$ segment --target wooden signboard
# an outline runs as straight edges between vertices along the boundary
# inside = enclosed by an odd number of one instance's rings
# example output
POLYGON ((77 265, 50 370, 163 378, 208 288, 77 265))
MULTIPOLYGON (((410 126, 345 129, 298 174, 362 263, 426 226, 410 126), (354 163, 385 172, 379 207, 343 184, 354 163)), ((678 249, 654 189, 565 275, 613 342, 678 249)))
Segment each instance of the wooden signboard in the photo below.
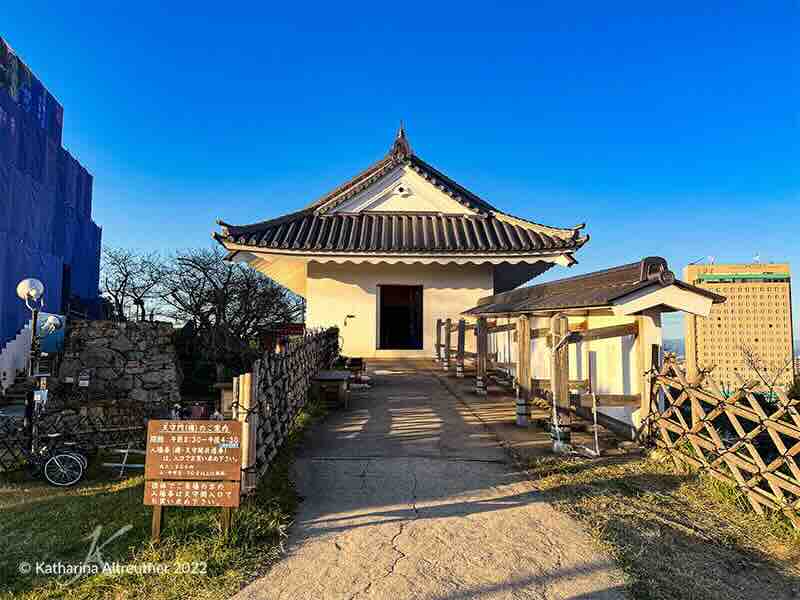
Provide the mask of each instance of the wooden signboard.
POLYGON ((152 539, 159 541, 163 510, 167 506, 194 507, 223 507, 223 529, 227 532, 231 519, 231 509, 239 506, 240 495, 242 426, 240 421, 189 420, 152 420, 148 423, 147 446, 146 452, 144 505, 153 505, 152 539))
POLYGON ((145 478, 156 480, 194 480, 217 481, 222 480, 239 481, 241 477, 241 423, 237 421, 184 420, 151 420, 148 424, 148 430, 145 478))
POLYGON ((158 506, 209 507, 239 507, 239 483, 230 481, 163 481, 151 480, 146 482, 144 504, 158 506))

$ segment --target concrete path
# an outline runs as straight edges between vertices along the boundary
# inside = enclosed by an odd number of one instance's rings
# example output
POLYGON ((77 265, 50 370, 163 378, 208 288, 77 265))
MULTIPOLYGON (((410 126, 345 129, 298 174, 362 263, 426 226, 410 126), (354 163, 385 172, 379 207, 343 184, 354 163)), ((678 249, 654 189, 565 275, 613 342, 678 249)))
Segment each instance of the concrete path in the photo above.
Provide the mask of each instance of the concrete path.
POLYGON ((433 374, 399 363, 371 369, 374 389, 354 397, 350 410, 334 413, 310 433, 295 465, 299 491, 304 497, 290 539, 288 554, 261 579, 241 591, 237 598, 302 600, 347 599, 537 599, 624 598, 622 575, 573 520, 549 507, 522 474, 515 473, 495 438, 433 374))

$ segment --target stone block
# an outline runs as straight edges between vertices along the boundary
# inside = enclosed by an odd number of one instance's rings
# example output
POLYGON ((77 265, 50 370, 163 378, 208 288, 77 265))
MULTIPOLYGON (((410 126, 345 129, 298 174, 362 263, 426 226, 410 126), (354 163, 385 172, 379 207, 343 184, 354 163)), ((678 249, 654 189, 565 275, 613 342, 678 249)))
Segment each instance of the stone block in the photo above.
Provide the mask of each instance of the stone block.
POLYGON ((127 336, 116 336, 111 342, 110 347, 114 350, 123 353, 129 352, 135 348, 127 336))
POLYGON ((93 370, 91 388, 99 397, 106 393, 109 397, 132 402, 177 402, 180 398, 176 364, 175 348, 172 342, 173 329, 170 323, 117 323, 106 321, 73 321, 69 330, 65 358, 61 367, 60 378, 75 377, 82 368, 93 370))

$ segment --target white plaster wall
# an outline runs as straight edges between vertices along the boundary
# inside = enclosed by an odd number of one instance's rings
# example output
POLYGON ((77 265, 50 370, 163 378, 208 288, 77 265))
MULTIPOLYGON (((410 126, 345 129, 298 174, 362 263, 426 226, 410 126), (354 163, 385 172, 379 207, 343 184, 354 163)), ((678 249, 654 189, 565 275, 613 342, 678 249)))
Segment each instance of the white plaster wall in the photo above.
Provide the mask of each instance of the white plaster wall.
MULTIPOLYGON (((636 336, 619 337, 592 341, 580 344, 580 360, 575 355, 579 348, 571 348, 570 365, 570 378, 583 379, 589 378, 594 392, 598 394, 620 394, 629 395, 639 393, 640 380, 637 374, 636 336)), ((601 316, 589 316, 587 328, 592 329, 635 323, 635 317, 601 316)), ((627 407, 599 407, 597 411, 624 422, 631 422, 631 415, 635 408, 627 407)))
MULTIPOLYGON (((488 335, 488 353, 497 355, 496 361, 502 363, 513 363, 516 365, 518 354, 518 346, 515 340, 516 332, 512 330, 488 335)), ((508 320, 504 318, 498 318, 495 322, 499 325, 515 324, 515 320, 508 320)), ((503 367, 512 377, 516 377, 517 368, 514 365, 509 367, 503 367)))
MULTIPOLYGON (((339 326, 345 355, 368 357, 430 357, 434 355, 435 333, 436 318, 457 320, 461 312, 476 305, 479 298, 493 294, 493 270, 491 265, 391 265, 311 263, 308 267, 306 323, 310 327, 339 326), (378 285, 423 285, 423 350, 377 350, 378 316, 378 285), (345 326, 344 322, 347 315, 355 315, 345 326)), ((467 349, 474 348, 474 331, 466 331, 467 349)), ((456 345, 456 332, 452 332, 452 346, 456 345)))
MULTIPOLYGON (((640 383, 637 370, 636 337, 632 336, 569 344, 570 380, 591 380, 593 391, 598 394, 623 394, 627 395, 639 393, 640 383)), ((536 379, 550 379, 551 354, 547 344, 547 338, 535 338, 532 342, 532 377, 536 379)), ((603 316, 573 316, 569 317, 570 328, 581 326, 591 329, 634 323, 635 317, 603 316)), ((625 407, 599 407, 598 411, 620 420, 630 422, 632 413, 636 409, 625 407)), ((550 319, 537 317, 532 319, 531 328, 550 328, 550 319)))
POLYGON ((447 214, 474 214, 474 212, 444 193, 408 166, 396 168, 377 182, 334 209, 330 212, 359 212, 363 211, 380 212, 439 212, 447 214))

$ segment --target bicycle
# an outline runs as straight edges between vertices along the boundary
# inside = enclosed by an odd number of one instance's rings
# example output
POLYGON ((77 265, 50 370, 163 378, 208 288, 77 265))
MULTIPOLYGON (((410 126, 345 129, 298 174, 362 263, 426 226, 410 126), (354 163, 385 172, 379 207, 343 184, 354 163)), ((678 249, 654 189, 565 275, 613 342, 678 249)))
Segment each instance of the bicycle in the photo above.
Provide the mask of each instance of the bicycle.
POLYGON ((35 420, 41 412, 43 406, 37 402, 33 412, 35 416, 33 425, 26 443, 22 444, 21 451, 29 471, 33 476, 42 477, 51 485, 58 487, 69 487, 78 483, 83 477, 88 466, 88 452, 73 442, 66 441, 56 442, 60 434, 42 436, 51 440, 40 443, 40 438, 35 420))
POLYGON ((36 449, 23 450, 29 469, 34 476, 42 476, 51 485, 58 487, 69 487, 78 483, 84 476, 88 462, 87 458, 80 452, 76 450, 61 448, 51 448, 45 444, 36 449))

